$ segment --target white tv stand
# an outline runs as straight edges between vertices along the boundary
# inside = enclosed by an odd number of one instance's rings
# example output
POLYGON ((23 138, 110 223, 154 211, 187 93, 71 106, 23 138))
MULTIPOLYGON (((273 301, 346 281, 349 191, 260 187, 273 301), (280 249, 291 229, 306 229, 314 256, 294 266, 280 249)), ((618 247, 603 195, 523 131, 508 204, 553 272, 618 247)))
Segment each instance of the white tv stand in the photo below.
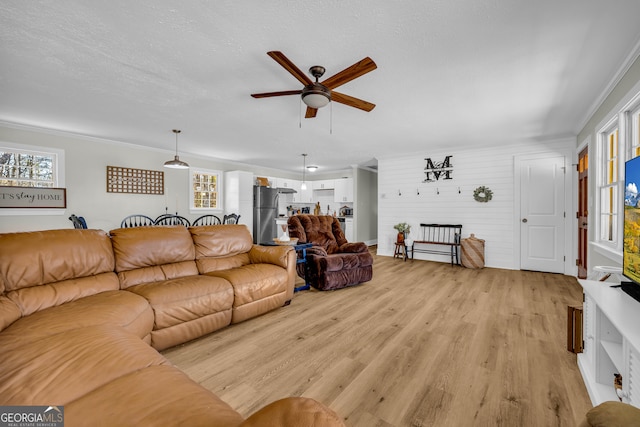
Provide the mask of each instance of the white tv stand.
POLYGON ((606 401, 615 401, 619 400, 614 387, 614 373, 621 373, 623 380, 622 401, 640 408, 640 304, 620 289, 610 287, 614 283, 586 280, 578 280, 584 291, 583 320, 583 329, 584 351, 577 356, 579 368, 591 400, 594 406, 606 401))

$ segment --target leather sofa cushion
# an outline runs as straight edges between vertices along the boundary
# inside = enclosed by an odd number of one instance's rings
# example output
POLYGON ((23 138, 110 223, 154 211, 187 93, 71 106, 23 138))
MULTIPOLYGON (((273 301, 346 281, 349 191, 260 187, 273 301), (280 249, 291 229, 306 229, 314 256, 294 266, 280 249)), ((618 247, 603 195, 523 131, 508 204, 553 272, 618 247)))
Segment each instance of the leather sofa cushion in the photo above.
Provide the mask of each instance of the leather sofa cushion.
MULTIPOLYGON (((37 341, 32 341, 12 349, 0 345, 0 405, 64 405, 118 378, 149 366, 156 365, 169 364, 167 360, 137 337, 121 328, 110 325, 100 325, 76 329, 45 337, 37 341)), ((117 412, 117 399, 111 396, 115 409, 117 412)))
POLYGON ((110 231, 115 257, 115 272, 122 272, 141 268, 158 266, 189 261, 194 261, 195 257, 194 245, 189 232, 185 226, 155 226, 147 227, 122 228, 110 231))
POLYGON ((345 427, 344 422, 334 411, 313 399, 302 397, 288 397, 271 403, 250 416, 249 418, 242 423, 240 427, 260 427, 264 426, 277 427, 304 426, 313 427, 345 427))
POLYGON ((149 267, 140 268, 133 270, 119 272, 118 277, 121 289, 127 289, 133 286, 141 284, 164 281, 183 277, 199 275, 198 269, 194 261, 186 261, 149 267))
POLYGON ((128 288, 129 291, 144 297, 151 305, 155 314, 155 322, 154 331, 197 319, 204 316, 230 309, 233 303, 233 290, 229 282, 221 278, 202 275, 198 275, 158 282, 147 283, 128 288))
POLYGON ((11 348, 27 343, 39 341, 49 336, 63 333, 70 330, 95 325, 120 326, 141 339, 148 336, 152 329, 154 320, 153 313, 149 304, 144 298, 126 291, 108 291, 37 312, 19 319, 0 333, 0 347, 11 348))
POLYGON ((0 293, 41 285, 114 271, 114 257, 110 240, 107 234, 102 230, 72 229, 54 230, 0 234, 0 293))
POLYGON ((252 264, 238 268, 207 273, 208 276, 213 276, 223 278, 232 284, 234 296, 233 306, 237 307, 242 305, 287 291, 288 275, 287 270, 271 264, 252 264))
POLYGON ((21 317, 21 313, 20 309, 17 304, 12 301, 5 296, 0 294, 0 331, 3 330, 21 317))
POLYGON ((108 427, 114 426, 127 427, 174 425, 194 427, 230 427, 239 426, 243 420, 242 416, 214 394, 191 380, 182 372, 172 366, 156 365, 134 372, 110 382, 65 406, 65 427, 92 425, 108 427))
POLYGON ((249 252, 253 245, 251 235, 246 225, 240 224, 233 225, 229 224, 225 225, 199 226, 189 228, 195 246, 196 258, 198 259, 206 257, 228 257, 249 252))
POLYGON ((45 285, 35 286, 12 291, 7 293, 7 297, 14 302, 20 309, 23 316, 28 316, 38 311, 57 306, 108 291, 119 290, 119 282, 117 276, 112 272, 108 272, 86 277, 75 278, 45 285))

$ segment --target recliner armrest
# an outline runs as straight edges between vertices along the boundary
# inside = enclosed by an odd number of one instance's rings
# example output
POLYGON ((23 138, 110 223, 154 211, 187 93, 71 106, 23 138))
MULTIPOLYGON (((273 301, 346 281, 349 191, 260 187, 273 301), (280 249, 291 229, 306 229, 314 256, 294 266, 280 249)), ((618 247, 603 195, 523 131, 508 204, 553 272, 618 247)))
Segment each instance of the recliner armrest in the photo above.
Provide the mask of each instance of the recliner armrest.
POLYGON ((346 243, 340 246, 339 248, 339 252, 342 253, 360 253, 369 251, 367 245, 363 242, 354 242, 350 243, 346 243))

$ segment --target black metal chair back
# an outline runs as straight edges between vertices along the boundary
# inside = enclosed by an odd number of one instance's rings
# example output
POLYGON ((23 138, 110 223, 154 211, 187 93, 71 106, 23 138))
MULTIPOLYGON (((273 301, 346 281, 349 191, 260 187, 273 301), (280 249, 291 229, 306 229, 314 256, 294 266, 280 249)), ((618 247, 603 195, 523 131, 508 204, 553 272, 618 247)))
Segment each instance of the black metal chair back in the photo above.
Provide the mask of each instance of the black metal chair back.
POLYGON ((207 214, 208 215, 203 215, 196 219, 192 224, 194 226, 213 225, 217 225, 222 224, 222 222, 219 217, 215 215, 207 214))
POLYGON ((130 215, 124 218, 121 223, 121 228, 129 228, 147 226, 151 226, 155 225, 155 220, 145 215, 137 214, 133 214, 135 215, 130 215))
POLYGON ((182 225, 188 227, 191 225, 189 220, 187 218, 177 215, 162 215, 155 219, 155 225, 182 225))
POLYGON ((74 229, 87 229, 87 225, 85 219, 81 216, 79 217, 74 214, 72 214, 69 218, 69 220, 73 223, 74 229))
POLYGON ((223 219, 223 223, 226 224, 238 224, 240 216, 241 215, 233 214, 227 214, 229 215, 224 215, 223 219))

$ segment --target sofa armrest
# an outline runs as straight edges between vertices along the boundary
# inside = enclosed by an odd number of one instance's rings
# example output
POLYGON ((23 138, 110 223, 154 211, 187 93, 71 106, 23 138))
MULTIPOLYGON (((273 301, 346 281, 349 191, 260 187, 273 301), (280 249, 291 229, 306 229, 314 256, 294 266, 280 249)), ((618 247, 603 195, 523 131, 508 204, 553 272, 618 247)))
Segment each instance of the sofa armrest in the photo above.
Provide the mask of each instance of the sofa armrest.
POLYGON ((343 420, 333 411, 324 405, 310 398, 298 397, 289 397, 271 403, 252 415, 241 424, 240 427, 287 427, 291 426, 318 427, 345 427, 343 420))
POLYGON ((339 252, 342 253, 360 253, 369 251, 367 245, 363 242, 354 242, 350 243, 346 243, 340 246, 339 248, 339 252))
POLYGON ((289 252, 294 250, 292 246, 267 246, 253 245, 249 253, 249 259, 251 264, 262 264, 267 263, 276 265, 286 269, 288 268, 288 256, 289 252))
POLYGON ((614 401, 607 401, 589 410, 586 415, 586 419, 582 422, 581 426, 602 427, 625 426, 636 426, 640 425, 640 409, 625 403, 614 401))

